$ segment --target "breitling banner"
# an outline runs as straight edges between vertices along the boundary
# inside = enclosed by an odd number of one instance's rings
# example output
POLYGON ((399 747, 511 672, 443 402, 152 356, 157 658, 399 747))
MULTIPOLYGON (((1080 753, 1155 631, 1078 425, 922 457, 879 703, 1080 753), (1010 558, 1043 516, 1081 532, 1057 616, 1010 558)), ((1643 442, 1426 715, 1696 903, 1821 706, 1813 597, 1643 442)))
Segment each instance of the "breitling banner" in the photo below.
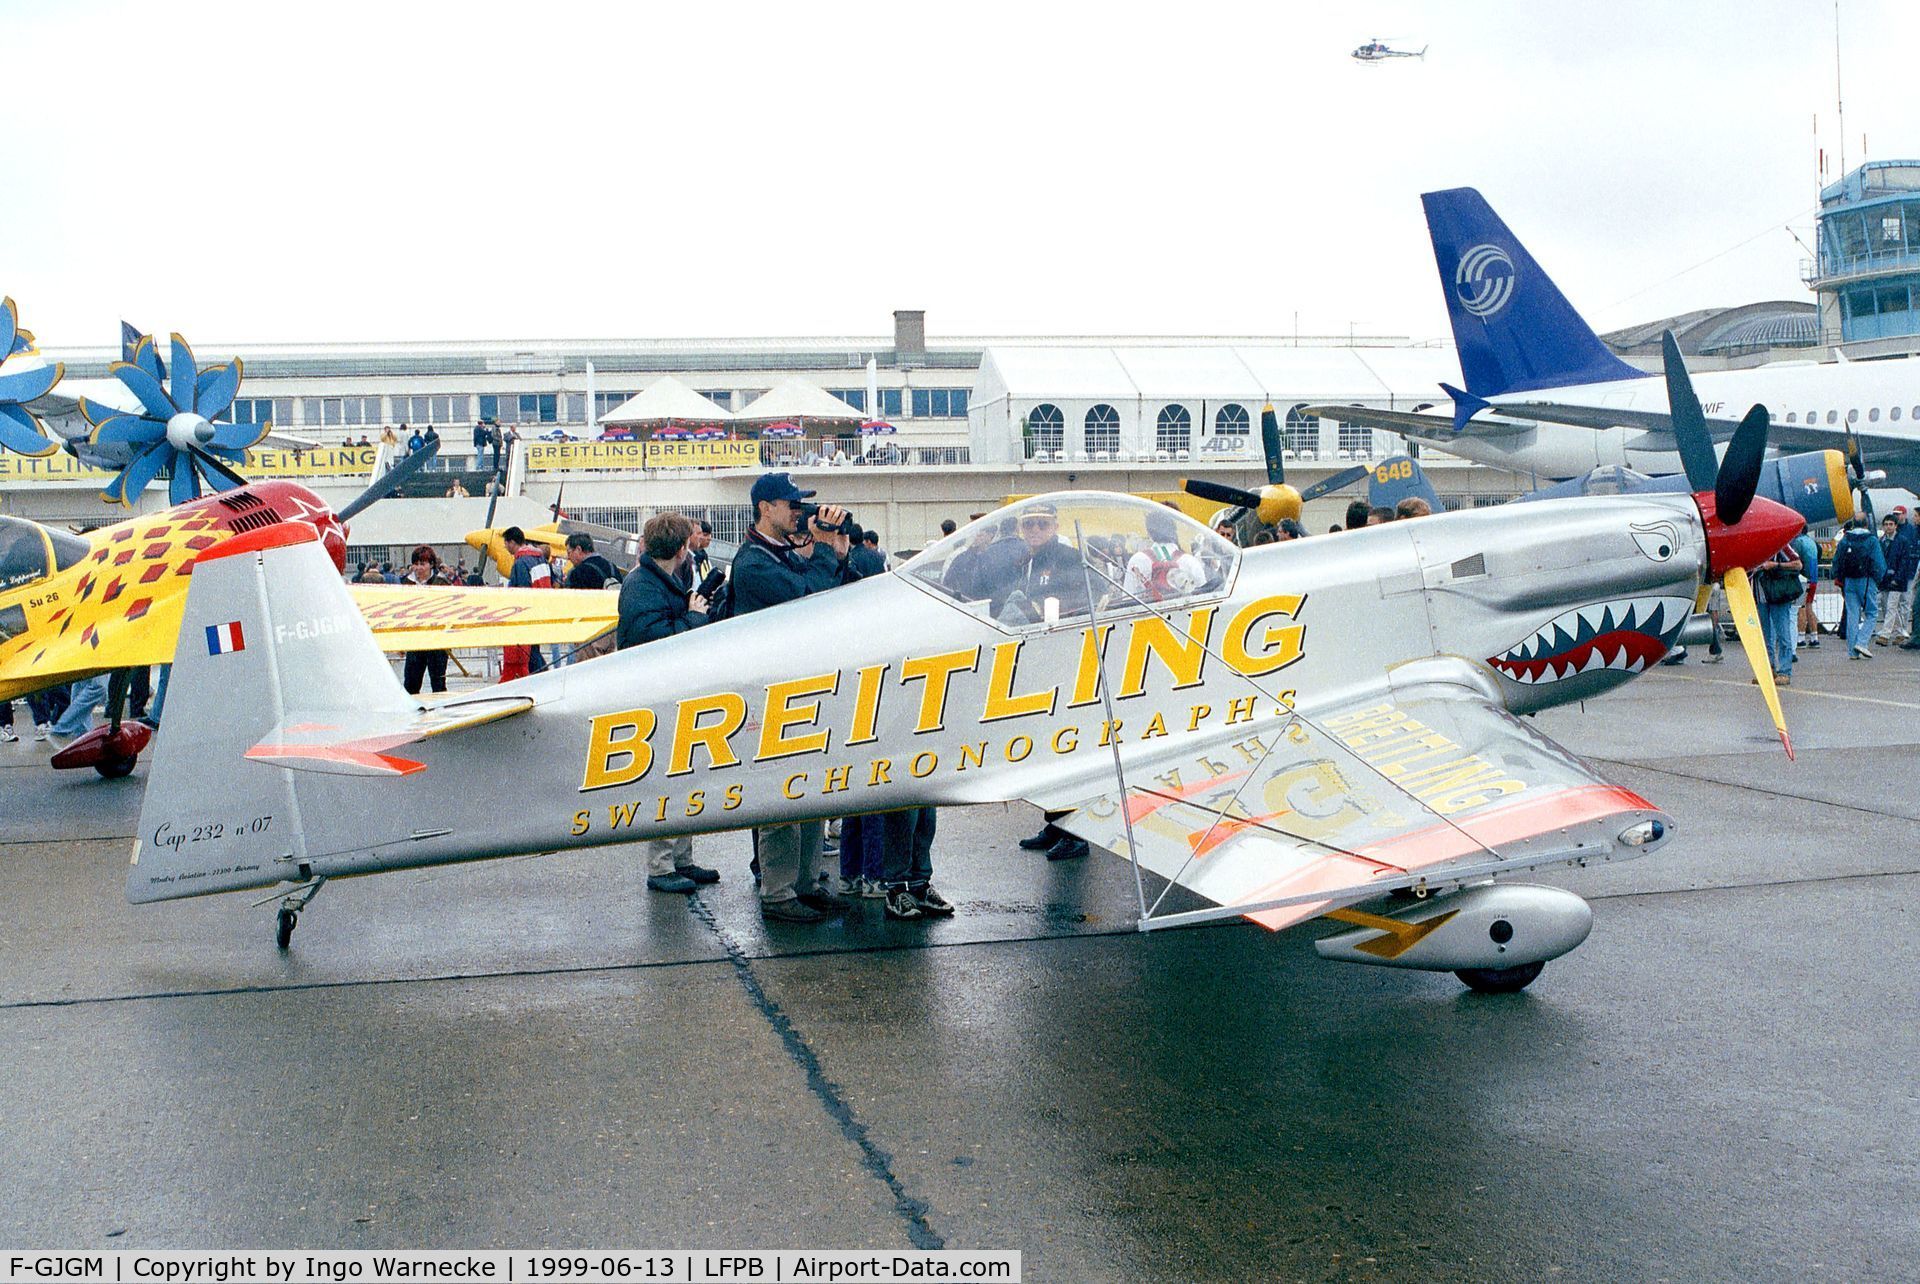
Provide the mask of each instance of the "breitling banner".
MULTIPOLYGON (((264 449, 248 451, 246 461, 237 469, 250 479, 368 475, 373 468, 377 447, 321 447, 309 450, 264 449)), ((0 484, 19 481, 80 482, 103 484, 112 478, 112 472, 87 467, 65 452, 42 458, 31 458, 0 451, 0 484)))
POLYGON ((760 464, 759 443, 753 440, 677 441, 646 440, 630 442, 531 443, 526 449, 527 471, 589 470, 758 468, 760 464))

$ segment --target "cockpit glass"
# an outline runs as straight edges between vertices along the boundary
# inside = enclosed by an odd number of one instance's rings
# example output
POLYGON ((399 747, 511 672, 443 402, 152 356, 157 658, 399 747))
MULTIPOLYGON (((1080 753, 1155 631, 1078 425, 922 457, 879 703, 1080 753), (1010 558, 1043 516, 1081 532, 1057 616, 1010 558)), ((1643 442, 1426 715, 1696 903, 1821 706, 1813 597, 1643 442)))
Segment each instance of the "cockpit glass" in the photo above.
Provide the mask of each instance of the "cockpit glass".
POLYGON ((1020 500, 973 522, 914 557, 899 572, 975 614, 1012 629, 1083 623, 1089 615, 1129 614, 1215 596, 1229 589, 1241 554, 1237 548, 1178 510, 1130 495, 1101 492, 1071 492, 1020 500))
POLYGON ((53 547, 55 572, 64 570, 82 560, 92 550, 92 543, 83 536, 48 528, 45 532, 53 547))
POLYGON ((49 574, 47 541, 39 526, 16 518, 0 517, 0 590, 10 589, 41 578, 49 574))

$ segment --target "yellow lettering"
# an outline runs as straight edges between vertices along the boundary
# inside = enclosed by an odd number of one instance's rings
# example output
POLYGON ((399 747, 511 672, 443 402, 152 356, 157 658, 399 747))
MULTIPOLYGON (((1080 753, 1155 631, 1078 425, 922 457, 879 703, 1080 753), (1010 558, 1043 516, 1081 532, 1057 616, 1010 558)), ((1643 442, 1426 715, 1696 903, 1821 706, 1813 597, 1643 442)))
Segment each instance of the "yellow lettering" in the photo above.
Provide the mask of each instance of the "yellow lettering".
POLYGON ((973 671, 978 667, 979 647, 970 649, 907 659, 901 664, 901 682, 923 681, 918 721, 915 728, 916 734, 943 730, 944 711, 951 679, 956 673, 973 671))
POLYGON ((694 790, 688 795, 685 813, 688 818, 696 817, 704 811, 704 790, 694 790))
POLYGON ((1017 763, 1024 760, 1032 752, 1034 745, 1033 738, 1021 734, 1008 741, 1004 751, 1007 761, 1017 763))
POLYGON ((703 747, 709 755, 709 766, 716 769, 738 765, 739 760, 728 741, 744 724, 747 714, 746 699, 735 692, 719 692, 711 695, 681 700, 677 707, 668 773, 670 777, 693 771, 692 755, 696 747, 703 747), (702 726, 700 720, 708 714, 719 714, 718 721, 702 726))
POLYGON ((1012 693, 1015 672, 1022 643, 1016 640, 998 644, 994 649, 982 721, 992 721, 1035 714, 1052 714, 1058 694, 1058 687, 1019 695, 1012 693))
POLYGON ((851 731, 842 744, 849 745, 869 742, 875 739, 880 689, 889 664, 863 667, 859 670, 851 731))
POLYGON ((1202 704, 1191 705, 1188 731, 1194 731, 1204 719, 1211 716, 1212 710, 1210 705, 1202 704))
POLYGON ((837 688, 840 674, 836 671, 771 684, 768 688, 756 763, 804 753, 826 751, 831 733, 824 728, 807 734, 788 736, 789 728, 809 726, 817 722, 820 712, 819 699, 800 699, 834 693, 837 688))
POLYGON ((1526 787, 1523 782, 1509 778, 1480 784, 1470 792, 1464 793, 1454 792, 1430 801, 1430 806, 1442 815, 1448 815, 1482 805, 1497 797, 1522 791, 1526 787))
POLYGON ((869 787, 890 783, 891 760, 883 758, 871 760, 870 767, 869 787))
POLYGON ((931 751, 923 751, 915 756, 910 765, 910 773, 915 778, 922 778, 929 774, 937 768, 938 762, 938 755, 931 751))
POLYGON ((1058 729, 1054 734, 1051 741, 1051 748, 1054 753, 1059 754, 1075 752, 1078 746, 1078 726, 1070 726, 1058 729), (1070 742, 1063 746, 1062 741, 1070 738, 1070 742))
POLYGON ((795 782, 804 782, 807 778, 807 773, 801 772, 790 775, 784 783, 782 793, 784 797, 790 800, 798 800, 802 795, 794 790, 795 782))
POLYGON ((1099 743, 1103 747, 1110 745, 1121 730, 1123 720, 1111 719, 1103 722, 1099 743))
POLYGON ((669 800, 667 796, 661 796, 658 800, 656 818, 656 822, 663 822, 666 818, 666 813, 669 800))
POLYGON ((1082 631, 1082 642, 1071 701, 1068 707, 1078 707, 1092 704, 1099 699, 1098 686, 1104 652, 1113 626, 1103 623, 1097 630, 1087 629, 1082 631))
POLYGON ((851 765, 829 767, 822 793, 845 791, 850 787, 851 765))
POLYGON ((1256 648, 1250 647, 1250 641, 1257 627, 1274 616, 1295 618, 1305 599, 1296 593, 1260 598, 1240 610, 1227 628, 1223 643, 1223 656, 1234 669, 1250 677, 1273 672, 1299 660, 1303 656, 1304 626, 1297 624, 1267 628, 1256 648))
POLYGON ((1176 634, 1168 620, 1153 616, 1136 621, 1130 631, 1119 698, 1127 698, 1143 694, 1146 686, 1146 673, 1150 656, 1158 657, 1173 679, 1173 690, 1200 685, 1214 608, 1203 608, 1191 612, 1185 634, 1176 634))
POLYGON ((1382 704, 1363 709, 1329 716, 1324 722, 1328 728, 1344 727, 1382 714, 1398 713, 1399 711, 1389 704, 1382 704))
POLYGON ((573 836, 578 836, 587 833, 589 828, 589 812, 582 810, 574 814, 570 831, 573 836))
POLYGON ((1252 720, 1255 706, 1258 696, 1232 699, 1225 721, 1225 725, 1232 725, 1239 722, 1252 720))
POLYGON ((609 805, 609 827, 615 829, 629 826, 633 823, 637 810, 637 802, 626 803, 609 805))
POLYGON ((1156 712, 1141 736, 1142 740, 1158 737, 1163 737, 1168 734, 1165 723, 1164 716, 1160 713, 1156 712))
POLYGON ((740 806, 743 799, 743 787, 736 783, 728 787, 724 796, 723 810, 730 811, 740 806))
POLYGON ((656 715, 649 709, 638 709, 591 717, 585 773, 580 791, 588 791, 630 783, 644 776, 651 764, 652 753, 648 740, 654 728, 656 715))
POLYGON ((983 741, 976 744, 962 744, 960 748, 960 760, 956 770, 966 770, 969 765, 976 766, 983 766, 987 746, 987 742, 983 741))

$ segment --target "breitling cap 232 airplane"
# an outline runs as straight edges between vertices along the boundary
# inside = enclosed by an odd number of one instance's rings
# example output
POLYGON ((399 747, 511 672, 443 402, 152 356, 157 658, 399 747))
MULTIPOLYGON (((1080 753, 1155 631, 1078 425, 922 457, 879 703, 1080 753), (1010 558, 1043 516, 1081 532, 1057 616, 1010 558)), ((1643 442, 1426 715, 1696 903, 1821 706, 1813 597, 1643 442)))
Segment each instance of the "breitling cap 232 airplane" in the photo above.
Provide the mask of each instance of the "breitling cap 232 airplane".
POLYGON ((1164 913, 1137 876, 1143 929, 1245 914, 1273 929, 1328 915, 1352 928, 1317 945, 1327 958, 1456 973, 1477 989, 1516 990, 1588 934, 1589 907, 1571 892, 1490 881, 1522 870, 1635 856, 1661 843, 1672 824, 1652 803, 1607 781, 1516 715, 1605 693, 1657 662, 1684 629, 1701 579, 1759 564, 1802 526, 1796 514, 1752 496, 1753 470, 1729 468, 1701 494, 1569 500, 1440 516, 1244 551, 1173 511, 1130 496, 1080 491, 1019 501, 954 534, 892 573, 662 641, 425 707, 402 691, 316 535, 295 523, 247 533, 202 552, 192 574, 166 717, 194 734, 159 739, 126 885, 134 903, 243 889, 280 888, 279 942, 327 878, 901 807, 1024 800, 1069 813, 1060 824, 1219 907, 1164 913), (1177 544, 1180 575, 1129 576, 1130 557, 1148 544, 1177 544), (520 782, 512 808, 474 808, 487 779, 520 782), (1418 897, 1391 912, 1353 908, 1399 888, 1418 897), (886 618, 886 630, 847 631, 848 618, 886 618))
MULTIPOLYGON (((1423 194, 1422 199, 1465 387, 1442 386, 1454 403, 1453 417, 1332 405, 1307 407, 1305 412, 1429 441, 1461 457, 1556 481, 1580 476, 1597 467, 1624 466, 1652 475, 1682 472, 1666 386, 1661 376, 1636 369, 1610 351, 1476 189, 1462 188, 1423 194)), ((1750 369, 1702 372, 1694 377, 1712 439, 1726 441, 1747 406, 1763 404, 1771 416, 1770 442, 1787 451, 1845 450, 1851 433, 1865 464, 1882 469, 1893 485, 1920 488, 1920 359, 1776 363, 1750 369)))

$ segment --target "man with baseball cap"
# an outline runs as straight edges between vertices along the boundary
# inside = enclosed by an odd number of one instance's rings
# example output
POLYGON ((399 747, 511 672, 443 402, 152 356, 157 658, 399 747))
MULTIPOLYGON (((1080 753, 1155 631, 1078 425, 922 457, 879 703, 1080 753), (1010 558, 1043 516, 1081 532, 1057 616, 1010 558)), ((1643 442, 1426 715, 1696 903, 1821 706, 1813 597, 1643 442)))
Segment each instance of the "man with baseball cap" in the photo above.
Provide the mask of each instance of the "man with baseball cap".
MULTIPOLYGON (((805 520, 800 506, 816 492, 800 489, 786 472, 769 472, 754 482, 750 495, 755 519, 731 565, 731 611, 734 616, 749 614, 848 583, 857 576, 849 561, 850 537, 841 530, 846 510, 826 504, 805 520)), ((762 915, 769 920, 814 924, 849 908, 849 902, 821 887, 817 880, 824 833, 823 821, 815 820, 755 829, 754 842, 760 871, 762 915)))

